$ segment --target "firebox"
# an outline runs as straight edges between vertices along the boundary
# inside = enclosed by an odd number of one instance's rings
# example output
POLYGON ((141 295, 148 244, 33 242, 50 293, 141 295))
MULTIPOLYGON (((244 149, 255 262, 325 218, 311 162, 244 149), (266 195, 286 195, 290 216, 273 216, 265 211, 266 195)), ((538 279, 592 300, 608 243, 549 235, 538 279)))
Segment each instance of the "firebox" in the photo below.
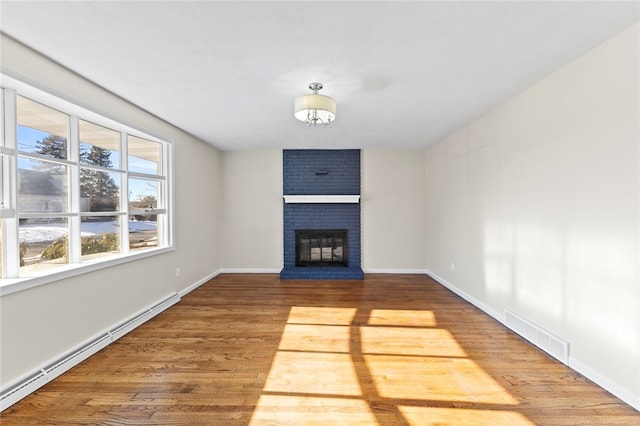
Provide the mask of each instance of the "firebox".
POLYGON ((347 245, 348 236, 346 228, 337 230, 295 230, 295 263, 296 267, 304 267, 308 266, 317 267, 348 267, 347 245))

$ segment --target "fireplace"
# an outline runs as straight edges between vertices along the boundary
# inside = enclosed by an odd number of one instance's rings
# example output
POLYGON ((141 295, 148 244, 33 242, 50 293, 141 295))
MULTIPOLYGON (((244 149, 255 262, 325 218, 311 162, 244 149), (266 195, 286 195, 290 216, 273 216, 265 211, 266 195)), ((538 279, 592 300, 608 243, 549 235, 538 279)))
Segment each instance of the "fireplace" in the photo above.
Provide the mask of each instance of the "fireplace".
POLYGON ((295 263, 296 267, 348 267, 347 244, 347 229, 340 230, 295 230, 295 263))
POLYGON ((362 280, 365 272, 361 269, 360 150, 283 150, 283 268, 280 274, 281 279, 310 279, 362 280))

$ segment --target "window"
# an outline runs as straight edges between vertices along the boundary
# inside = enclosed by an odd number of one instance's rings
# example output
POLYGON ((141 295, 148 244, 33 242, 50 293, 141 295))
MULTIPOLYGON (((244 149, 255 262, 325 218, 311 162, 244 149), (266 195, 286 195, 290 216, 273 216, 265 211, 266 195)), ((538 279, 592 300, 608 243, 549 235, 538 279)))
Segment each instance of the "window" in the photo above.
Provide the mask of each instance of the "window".
POLYGON ((8 78, 9 84, 0 93, 0 121, 3 138, 0 144, 0 172, 2 192, 0 203, 0 287, 10 279, 12 285, 24 279, 51 275, 61 271, 83 271, 82 266, 109 265, 111 261, 133 260, 141 256, 156 254, 172 247, 169 173, 172 149, 170 144, 12 80, 8 78))

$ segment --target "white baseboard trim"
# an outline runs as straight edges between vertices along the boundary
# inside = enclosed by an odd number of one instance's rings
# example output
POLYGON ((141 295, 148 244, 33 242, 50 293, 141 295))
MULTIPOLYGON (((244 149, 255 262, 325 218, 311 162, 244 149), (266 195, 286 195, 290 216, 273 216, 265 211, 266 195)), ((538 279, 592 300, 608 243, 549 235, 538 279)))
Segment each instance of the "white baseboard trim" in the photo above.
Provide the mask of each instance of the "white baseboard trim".
POLYGON ((283 268, 273 269, 275 268, 222 268, 219 273, 240 274, 257 274, 261 273, 274 274, 279 274, 283 268))
MULTIPOLYGON (((568 367, 581 374, 635 409, 640 411, 640 396, 620 386, 587 365, 570 355, 568 363, 568 367)), ((507 329, 512 330, 506 324, 506 318, 501 314, 455 286, 431 271, 427 271, 427 274, 440 284, 503 324, 507 329)))
POLYGON ((431 271, 427 270, 426 274, 428 275, 440 284, 448 289, 465 300, 478 308, 498 321, 505 326, 505 316, 491 308, 474 297, 470 295, 431 271))
POLYGON ((415 274, 424 275, 429 273, 426 269, 397 268, 385 269, 386 268, 363 268, 363 271, 366 275, 367 273, 376 274, 415 274))
POLYGON ((638 411, 640 411, 640 396, 627 389, 620 386, 579 360, 572 356, 569 356, 569 367, 579 373, 586 377, 618 398, 638 411))
MULTIPOLYGON (((363 273, 380 274, 418 274, 420 275, 429 274, 429 270, 423 269, 397 268, 393 269, 377 268, 363 268, 363 273)), ((273 273, 278 274, 281 272, 282 268, 277 269, 269 268, 222 268, 218 273, 240 274, 265 273, 269 274, 273 273)))
POLYGON ((220 275, 221 271, 221 269, 210 274, 199 280, 195 283, 180 291, 177 293, 181 296, 179 297, 184 297, 184 296, 202 285, 212 279, 220 275))
POLYGON ((127 333, 148 321, 163 311, 178 303, 182 297, 220 274, 221 269, 206 276, 179 292, 174 293, 138 312, 121 322, 115 324, 107 330, 85 341, 33 371, 0 390, 0 411, 4 410, 80 363, 109 345, 127 333))
MULTIPOLYGON (((416 274, 420 275, 429 274, 429 271, 425 269, 401 268, 393 268, 389 269, 383 268, 363 268, 363 273, 380 274, 416 274)), ((218 273, 239 274, 265 273, 270 274, 272 273, 279 274, 283 268, 273 269, 275 268, 223 268, 218 271, 218 273)))
POLYGON ((62 353, 39 368, 13 382, 4 388, 0 390, 0 411, 3 411, 22 399, 109 345, 132 330, 145 323, 157 315, 180 301, 179 293, 172 293, 166 297, 120 322, 115 324, 110 328, 72 348, 67 352, 62 353))

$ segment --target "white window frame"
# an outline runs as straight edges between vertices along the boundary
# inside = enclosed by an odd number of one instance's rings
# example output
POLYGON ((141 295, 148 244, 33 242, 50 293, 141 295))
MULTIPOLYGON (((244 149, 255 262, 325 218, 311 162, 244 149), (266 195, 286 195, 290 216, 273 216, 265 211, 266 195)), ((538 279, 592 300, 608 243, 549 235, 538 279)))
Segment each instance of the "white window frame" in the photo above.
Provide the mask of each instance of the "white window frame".
POLYGON ((0 214, 2 238, 2 275, 0 279, 0 296, 112 266, 154 256, 175 250, 174 238, 173 169, 173 143, 162 139, 92 111, 75 103, 70 102, 15 79, 0 74, 0 136, 0 161, 4 161, 0 167, 4 206, 0 206, 0 214), (18 203, 18 175, 17 160, 19 155, 37 159, 38 154, 19 154, 16 148, 17 132, 17 96, 22 96, 69 115, 69 158, 65 160, 52 160, 69 166, 69 206, 67 212, 54 215, 58 217, 67 217, 69 221, 69 264, 36 272, 30 272, 28 276, 20 276, 19 257, 19 218, 38 214, 20 214, 18 203), (120 192, 120 209, 116 212, 109 212, 110 216, 120 216, 120 253, 91 260, 81 260, 80 245, 80 220, 84 212, 80 212, 79 181, 79 170, 83 166, 79 158, 79 123, 80 119, 120 132, 121 148, 121 164, 119 168, 104 170, 122 173, 120 192), (161 175, 147 175, 127 171, 127 134, 158 143, 162 146, 161 175), (165 200, 161 208, 154 209, 153 213, 128 209, 128 177, 140 177, 162 182, 160 195, 165 200), (132 214, 158 214, 158 247, 129 252, 129 236, 128 221, 132 214))

